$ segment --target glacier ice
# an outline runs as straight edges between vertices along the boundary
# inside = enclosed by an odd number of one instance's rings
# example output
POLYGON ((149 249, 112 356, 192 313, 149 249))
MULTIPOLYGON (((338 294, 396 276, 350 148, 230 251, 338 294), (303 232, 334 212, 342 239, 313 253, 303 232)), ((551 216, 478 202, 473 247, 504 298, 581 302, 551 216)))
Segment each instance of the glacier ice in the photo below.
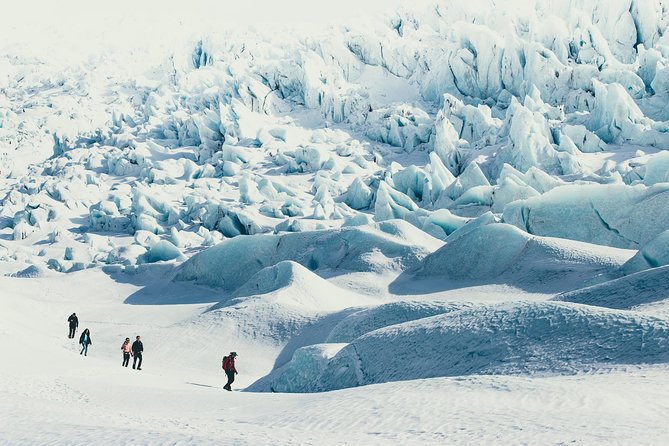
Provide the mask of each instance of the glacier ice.
POLYGON ((366 129, 366 133, 369 138, 373 140, 382 142, 394 146, 403 148, 410 152, 414 150, 419 146, 428 142, 431 135, 433 126, 432 121, 428 115, 423 111, 419 109, 413 109, 405 106, 394 109, 382 109, 374 110, 367 114, 366 129))
POLYGON ((473 307, 386 327, 359 337, 343 348, 338 344, 330 352, 340 350, 333 355, 297 355, 303 369, 321 373, 317 378, 311 373, 308 380, 294 382, 284 390, 294 392, 313 392, 334 390, 391 381, 476 374, 550 374, 558 372, 570 374, 590 370, 593 366, 610 363, 626 364, 661 363, 668 361, 664 346, 669 328, 664 319, 643 314, 604 309, 595 310, 588 307, 559 302, 529 303, 525 302, 473 307), (406 364, 406 367, 395 367, 397 363, 406 364))
POLYGON ((617 83, 605 84, 593 79, 595 94, 594 107, 586 126, 594 132, 606 143, 620 143, 623 138, 632 141, 637 141, 641 139, 644 132, 649 130, 651 126, 650 120, 644 116, 642 112, 627 92, 623 86, 617 83))
POLYGON ((624 274, 629 274, 651 268, 655 268, 667 265, 669 265, 669 229, 659 234, 640 248, 636 255, 622 266, 620 271, 624 274))
POLYGON ((275 305, 292 308, 302 314, 320 314, 339 311, 352 307, 359 307, 366 304, 365 298, 346 289, 340 288, 328 282, 298 263, 286 260, 260 270, 250 278, 234 292, 231 298, 211 307, 209 311, 242 303, 250 305, 251 300, 259 300, 268 301, 275 305), (318 293, 313 292, 318 289, 318 293))
POLYGON ((327 343, 346 343, 351 342, 363 335, 388 326, 460 310, 473 307, 475 305, 470 303, 404 301, 406 302, 395 302, 357 311, 347 316, 336 325, 330 332, 327 339, 327 343))
POLYGON ((636 249, 669 228, 669 223, 666 217, 669 204, 669 186, 665 183, 649 187, 639 184, 634 186, 620 185, 568 185, 554 188, 542 195, 510 203, 504 208, 503 220, 532 234, 563 238, 616 247, 636 249))
POLYGON ((635 273, 588 287, 560 294, 554 300, 609 308, 630 310, 669 299, 669 295, 665 285, 669 275, 669 266, 664 266, 635 273))
POLYGON ((183 259, 184 257, 176 246, 167 240, 159 240, 148 249, 142 260, 147 263, 153 263, 162 261, 166 261, 178 259, 183 259))
POLYGON ((622 250, 616 251, 580 242, 532 236, 511 225, 491 222, 486 225, 484 219, 481 223, 471 222, 464 226, 462 232, 471 225, 472 229, 460 235, 456 232, 451 235, 444 246, 424 258, 416 273, 420 277, 440 277, 447 281, 493 282, 498 281, 529 289, 555 289, 575 287, 579 284, 599 275, 611 274, 632 256, 630 252, 622 250))
POLYGON ((329 360, 333 357, 343 348, 348 344, 344 343, 328 343, 326 344, 316 344, 303 347, 296 350, 293 355, 289 363, 279 376, 274 378, 271 383, 271 390, 275 392, 299 392, 306 388, 316 387, 319 379, 327 367, 329 360))
POLYGON ((440 245, 439 241, 421 233, 420 230, 402 221, 394 221, 376 226, 364 227, 360 226, 343 228, 339 230, 328 230, 298 233, 287 233, 279 235, 243 236, 230 239, 216 246, 203 251, 192 257, 180 267, 176 279, 181 281, 192 280, 202 284, 233 290, 240 286, 261 269, 284 260, 290 260, 298 263, 313 271, 333 269, 351 271, 380 272, 387 269, 411 267, 431 251, 440 245), (398 237, 389 232, 401 230, 405 237, 398 237))
POLYGON ((669 152, 660 152, 650 157, 645 167, 645 172, 643 177, 643 181, 648 187, 660 183, 669 183, 669 152))

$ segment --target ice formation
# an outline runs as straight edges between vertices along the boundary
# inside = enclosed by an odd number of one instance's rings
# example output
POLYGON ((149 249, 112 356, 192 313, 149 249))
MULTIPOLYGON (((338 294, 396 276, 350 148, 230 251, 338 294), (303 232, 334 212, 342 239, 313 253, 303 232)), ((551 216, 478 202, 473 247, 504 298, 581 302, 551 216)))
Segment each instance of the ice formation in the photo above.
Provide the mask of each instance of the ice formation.
MULTIPOLYGON (((450 10, 441 4, 401 9, 364 29, 351 26, 316 41, 299 34, 272 43, 259 31, 245 37, 227 31, 224 37, 204 36, 151 59, 151 76, 137 83, 120 72, 110 73, 108 83, 127 86, 129 93, 115 102, 95 102, 90 96, 75 105, 86 112, 66 125, 61 117, 74 107, 64 86, 51 106, 58 118, 41 120, 39 105, 59 77, 57 64, 17 81, 19 73, 30 69, 30 62, 8 63, 3 88, 10 93, 0 106, 0 136, 6 148, 2 159, 4 231, 23 246, 32 247, 51 227, 86 218, 79 231, 93 234, 151 232, 173 244, 176 230, 192 250, 209 246, 225 238, 278 231, 305 231, 337 227, 359 213, 372 213, 377 221, 400 218, 444 240, 458 225, 456 218, 474 218, 490 210, 528 232, 634 249, 653 238, 658 215, 647 209, 639 184, 662 188, 668 169, 663 148, 669 128, 660 104, 669 91, 665 86, 667 59, 663 32, 666 22, 661 0, 642 2, 616 0, 606 9, 593 0, 563 4, 550 0, 531 0, 523 10, 482 0, 450 10), (624 187, 630 190, 611 192, 624 201, 623 210, 640 201, 639 220, 622 227, 598 197, 597 187, 624 187), (589 223, 577 225, 562 215, 549 218, 557 227, 546 227, 544 210, 575 199, 575 190, 587 191, 594 203, 574 202, 570 214, 583 216, 589 223), (36 91, 36 106, 21 102, 20 90, 28 85, 36 91), (30 171, 15 162, 19 158, 37 163, 30 171), (42 151, 25 157, 28 140, 42 151), (574 188, 549 192, 562 183, 574 188), (631 149, 652 153, 635 157, 631 149)), ((128 259, 109 254, 133 239, 121 237, 92 255, 86 267, 128 259)), ((67 75, 92 92, 98 88, 96 73, 71 69, 67 75)))
POLYGON ((660 302, 669 298, 669 293, 665 285, 666 281, 669 276, 669 267, 665 266, 646 270, 596 285, 564 293, 557 296, 556 300, 617 309, 635 309, 642 306, 660 302))
POLYGON ((666 320, 637 313, 601 309, 595 310, 564 303, 525 303, 477 307, 391 326, 361 336, 342 348, 340 344, 318 350, 331 353, 340 348, 333 357, 295 352, 294 361, 304 361, 298 365, 301 370, 311 370, 310 376, 300 380, 283 380, 279 377, 273 383, 275 390, 293 392, 326 391, 382 382, 442 376, 477 374, 506 374, 573 373, 588 369, 595 364, 615 363, 630 364, 667 362, 664 346, 669 330, 666 320), (399 363, 407 365, 403 367, 392 366, 399 363), (561 348, 550 348, 558 344, 561 348))
POLYGON ((245 283, 252 275, 264 268, 288 260, 298 263, 312 271, 321 270, 335 270, 353 272, 382 272, 388 269, 407 269, 414 266, 431 251, 442 245, 439 241, 402 221, 394 221, 374 226, 347 227, 343 229, 274 235, 235 237, 194 256, 182 264, 175 280, 192 280, 202 284, 234 290, 245 283))
POLYGON ((621 267, 622 274, 629 274, 645 270, 650 268, 654 268, 669 265, 669 231, 664 231, 641 247, 634 257, 632 258, 621 267))
POLYGON ((555 188, 542 195, 511 203, 504 208, 503 220, 532 234, 578 240, 603 245, 625 248, 638 248, 669 228, 669 221, 666 217, 669 204, 669 185, 665 183, 647 187, 640 183, 632 186, 619 184, 607 185, 572 185, 555 188))
POLYGON ((234 292, 231 300, 213 306, 210 311, 226 306, 232 305, 242 302, 248 306, 250 298, 258 296, 275 304, 295 308, 303 313, 307 312, 324 313, 364 305, 364 299, 344 289, 336 287, 299 264, 292 261, 282 261, 272 266, 262 269, 234 292), (318 293, 313 292, 318 289, 318 293))
POLYGON ((440 277, 448 281, 477 281, 486 283, 497 281, 523 287, 548 289, 574 286, 579 283, 600 275, 611 274, 632 256, 629 251, 607 249, 594 245, 554 238, 532 236, 510 225, 493 223, 479 226, 460 236, 456 234, 449 238, 444 246, 426 257, 419 268, 417 274, 422 277, 440 277))

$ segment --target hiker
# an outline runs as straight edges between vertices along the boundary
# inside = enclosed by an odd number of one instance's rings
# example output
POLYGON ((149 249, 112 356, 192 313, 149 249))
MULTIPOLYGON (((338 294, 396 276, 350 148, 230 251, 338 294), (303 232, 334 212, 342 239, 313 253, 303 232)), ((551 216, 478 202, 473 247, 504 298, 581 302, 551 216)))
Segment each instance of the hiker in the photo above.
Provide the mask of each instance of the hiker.
POLYGON ((68 338, 72 338, 71 339, 75 337, 75 333, 78 327, 78 319, 76 315, 76 313, 71 314, 68 319, 69 327, 69 333, 68 338))
POLYGON ((133 364, 133 369, 141 370, 142 361, 143 345, 140 339, 140 336, 136 336, 136 341, 134 341, 131 348, 131 352, 134 357, 133 364))
POLYGON ((125 338, 125 340, 121 347, 121 349, 123 353, 123 358, 122 365, 123 367, 127 367, 129 363, 129 361, 131 354, 131 349, 130 338, 125 338))
POLYGON ((90 345, 92 345, 91 337, 90 336, 90 332, 88 328, 86 328, 82 333, 80 337, 79 342, 82 346, 81 350, 80 355, 82 354, 87 357, 87 352, 89 344, 90 345))
POLYGON ((231 352, 229 356, 223 356, 222 367, 225 372, 227 376, 228 380, 227 384, 223 388, 226 390, 231 391, 231 385, 235 379, 235 374, 238 373, 235 366, 235 359, 237 356, 237 352, 231 352))

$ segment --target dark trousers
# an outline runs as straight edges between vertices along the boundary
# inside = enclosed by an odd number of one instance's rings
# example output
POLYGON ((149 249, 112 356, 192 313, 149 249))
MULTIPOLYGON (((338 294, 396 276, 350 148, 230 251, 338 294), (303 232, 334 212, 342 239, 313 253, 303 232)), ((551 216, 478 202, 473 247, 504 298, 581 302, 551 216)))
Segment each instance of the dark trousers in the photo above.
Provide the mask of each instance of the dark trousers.
POLYGON ((142 361, 142 352, 136 352, 138 353, 134 353, 133 368, 133 369, 137 367, 139 369, 141 369, 142 361))
POLYGON ((235 372, 233 371, 225 371, 226 375, 227 375, 228 381, 226 385, 223 387, 229 390, 232 383, 234 382, 235 378, 235 372))
POLYGON ((74 338, 76 329, 76 326, 70 326, 69 329, 69 333, 68 337, 70 338, 74 338))
POLYGON ((128 352, 124 352, 123 355, 123 359, 122 366, 127 367, 129 363, 130 355, 130 353, 128 352))

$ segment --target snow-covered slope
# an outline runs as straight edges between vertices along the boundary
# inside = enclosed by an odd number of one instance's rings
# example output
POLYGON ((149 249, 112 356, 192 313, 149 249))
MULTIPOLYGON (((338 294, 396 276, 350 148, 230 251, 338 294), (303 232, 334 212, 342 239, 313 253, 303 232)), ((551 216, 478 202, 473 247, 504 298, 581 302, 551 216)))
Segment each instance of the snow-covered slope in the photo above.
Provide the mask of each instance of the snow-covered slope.
POLYGON ((338 323, 329 334, 327 339, 327 343, 337 343, 350 342, 366 333, 388 326, 432 316, 471 307, 472 303, 431 301, 425 302, 413 301, 401 301, 380 305, 373 308, 360 310, 351 314, 338 323))
POLYGON ((650 269, 596 285, 558 295, 555 300, 572 302, 617 309, 630 309, 648 304, 653 304, 669 299, 669 289, 666 282, 669 277, 669 267, 664 267, 650 269))
POLYGON ((326 270, 338 272, 369 272, 400 271, 413 267, 432 250, 440 246, 440 242, 402 221, 397 221, 371 226, 348 227, 343 229, 273 235, 235 237, 196 255, 182 265, 176 277, 180 281, 194 280, 199 283, 234 290, 263 268, 288 260, 298 263, 312 270, 326 270))
POLYGON ((623 265, 620 272, 624 274, 629 274, 651 268, 655 268, 667 265, 669 265, 669 230, 661 233, 657 236, 641 247, 636 255, 623 265))
POLYGON ((252 277, 232 295, 233 300, 213 306, 210 310, 215 310, 224 306, 240 302, 248 305, 249 298, 256 296, 264 300, 268 300, 283 306, 293 307, 303 313, 316 312, 330 312, 363 305, 365 301, 364 297, 333 285, 318 276, 299 264, 291 261, 282 261, 273 266, 262 269, 252 277))
POLYGON ((463 235, 447 242, 445 246, 426 257, 417 271, 418 277, 442 277, 445 282, 489 283, 493 282, 510 284, 529 289, 552 291, 574 287, 599 276, 612 273, 632 256, 632 251, 614 249, 563 239, 532 236, 508 224, 490 224, 475 228, 463 235))
POLYGON ((298 380, 284 381, 279 378, 274 384, 274 390, 300 392, 331 390, 382 382, 442 376, 457 376, 475 374, 568 374, 596 369, 612 364, 649 364, 669 362, 669 353, 665 350, 669 339, 669 323, 664 319, 636 313, 619 312, 558 303, 524 303, 466 309, 380 329, 358 338, 342 348, 322 367, 308 366, 313 355, 295 354, 293 361, 306 361, 306 365, 296 364, 295 368, 319 372, 298 380))
POLYGON ((554 189, 544 195, 513 203, 504 209, 504 220, 534 234, 572 239, 616 247, 637 249, 651 240, 667 229, 666 209, 669 208, 669 186, 665 183, 648 188, 640 184, 634 187, 624 186, 572 186, 554 189))

